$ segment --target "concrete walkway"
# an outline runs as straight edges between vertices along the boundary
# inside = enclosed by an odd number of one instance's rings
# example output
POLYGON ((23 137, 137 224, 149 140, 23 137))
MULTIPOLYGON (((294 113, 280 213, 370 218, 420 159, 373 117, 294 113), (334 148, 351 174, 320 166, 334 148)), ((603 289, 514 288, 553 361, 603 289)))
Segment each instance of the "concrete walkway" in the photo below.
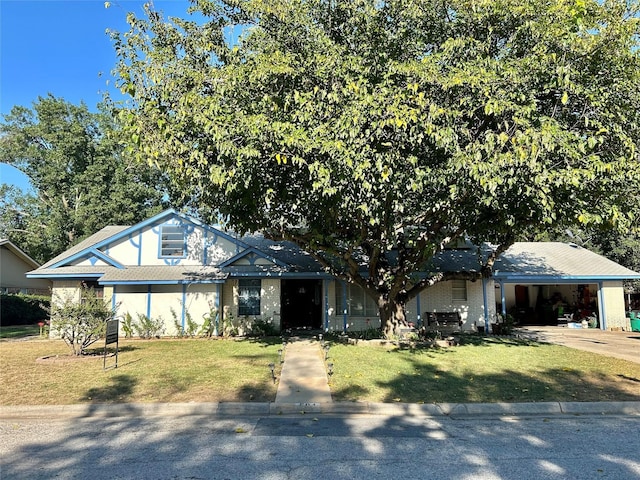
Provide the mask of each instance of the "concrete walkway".
POLYGON ((305 339, 291 339, 287 345, 284 354, 284 361, 277 391, 275 403, 279 404, 312 405, 332 402, 324 359, 324 353, 319 342, 315 340, 305 339))
POLYGON ((604 331, 597 329, 575 329, 563 327, 547 326, 527 326, 518 329, 518 333, 524 337, 539 341, 561 345, 568 347, 617 358, 633 362, 640 363, 640 332, 624 332, 604 331))

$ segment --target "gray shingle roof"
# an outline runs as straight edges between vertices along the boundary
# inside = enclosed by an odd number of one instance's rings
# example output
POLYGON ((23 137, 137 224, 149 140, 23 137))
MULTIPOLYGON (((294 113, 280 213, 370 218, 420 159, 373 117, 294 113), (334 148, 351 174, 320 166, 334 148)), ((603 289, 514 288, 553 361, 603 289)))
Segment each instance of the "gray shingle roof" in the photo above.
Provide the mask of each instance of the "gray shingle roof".
POLYGON ((50 266, 55 264, 78 253, 87 248, 89 248, 98 243, 128 228, 128 226, 107 226, 94 234, 88 237, 74 246, 50 260, 40 267, 45 270, 50 266))
POLYGON ((624 279, 640 278, 639 274, 589 250, 573 244, 558 242, 518 242, 511 246, 497 261, 494 268, 497 277, 518 276, 545 276, 562 278, 571 277, 591 277, 595 279, 605 279, 609 278, 624 279))
POLYGON ((124 269, 111 268, 101 277, 100 282, 105 284, 122 283, 213 283, 222 281, 228 277, 228 273, 221 271, 219 268, 210 266, 179 265, 175 266, 131 266, 124 269))

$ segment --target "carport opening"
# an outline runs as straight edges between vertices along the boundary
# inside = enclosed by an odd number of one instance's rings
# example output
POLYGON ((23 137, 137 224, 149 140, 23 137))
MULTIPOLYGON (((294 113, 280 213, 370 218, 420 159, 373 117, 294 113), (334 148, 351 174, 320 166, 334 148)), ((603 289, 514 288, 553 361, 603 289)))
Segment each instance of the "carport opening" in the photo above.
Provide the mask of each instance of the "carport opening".
MULTIPOLYGON (((548 285, 518 284, 512 285, 504 283, 504 291, 506 310, 519 325, 565 325, 569 323, 581 323, 584 319, 592 323, 594 317, 598 318, 598 287, 594 284, 564 284, 548 285)), ((497 312, 502 311, 500 286, 497 284, 496 293, 497 312)))

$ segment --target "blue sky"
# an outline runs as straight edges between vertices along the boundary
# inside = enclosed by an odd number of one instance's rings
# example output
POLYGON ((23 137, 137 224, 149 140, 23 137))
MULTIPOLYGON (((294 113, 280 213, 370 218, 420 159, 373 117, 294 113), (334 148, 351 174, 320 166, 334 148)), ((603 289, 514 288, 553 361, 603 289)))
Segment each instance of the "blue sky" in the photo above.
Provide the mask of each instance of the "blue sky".
MULTIPOLYGON (((127 11, 142 16, 144 0, 112 0, 106 9, 104 0, 0 0, 0 113, 7 114, 15 104, 30 107, 38 97, 49 93, 75 104, 84 101, 91 110, 95 110, 105 91, 115 92, 110 72, 114 68, 116 59, 112 44, 106 30, 126 31, 128 27, 126 20, 127 11)), ((185 17, 189 2, 185 0, 154 0, 154 7, 167 15, 185 17)), ((8 183, 24 188, 28 185, 24 176, 14 168, 0 163, 0 183, 8 183)))

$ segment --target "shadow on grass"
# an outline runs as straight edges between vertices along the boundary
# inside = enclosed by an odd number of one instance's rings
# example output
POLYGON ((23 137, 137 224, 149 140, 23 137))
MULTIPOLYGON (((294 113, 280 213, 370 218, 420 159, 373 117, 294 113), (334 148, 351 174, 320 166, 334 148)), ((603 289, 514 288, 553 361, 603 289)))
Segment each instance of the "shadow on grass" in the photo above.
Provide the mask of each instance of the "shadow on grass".
POLYGON ((458 375, 439 368, 414 362, 415 371, 412 375, 400 374, 388 382, 377 382, 378 386, 388 390, 384 402, 399 401, 411 403, 476 402, 538 402, 561 401, 639 401, 640 396, 636 386, 629 385, 639 379, 620 378, 618 382, 610 376, 599 372, 584 372, 567 368, 554 368, 530 374, 510 369, 497 374, 478 374, 458 375))
POLYGON ((514 346, 531 346, 535 347, 540 346, 540 343, 532 340, 510 336, 488 336, 469 334, 460 335, 460 345, 483 346, 493 346, 497 345, 514 346))
POLYGON ((239 339, 238 341, 244 341, 255 344, 259 345, 266 348, 267 347, 275 345, 281 345, 285 341, 287 341, 280 336, 265 336, 263 337, 247 337, 243 339, 239 339))
POLYGON ((132 393, 137 382, 132 376, 124 374, 122 375, 115 375, 110 379, 111 383, 105 386, 92 388, 88 390, 84 397, 79 400, 83 401, 89 401, 93 403, 119 403, 126 402, 132 393))
POLYGON ((599 369, 588 363, 579 363, 579 358, 547 357, 553 355, 541 350, 549 346, 529 340, 507 337, 464 336, 461 345, 453 348, 424 347, 407 345, 387 350, 385 354, 393 356, 388 368, 393 370, 391 377, 384 370, 367 384, 360 382, 357 388, 342 380, 340 388, 331 389, 335 399, 346 401, 362 401, 372 394, 384 402, 428 403, 529 402, 573 401, 640 401, 639 375, 619 373, 618 367, 611 367, 609 371, 599 369), (472 363, 461 366, 456 360, 460 354, 464 356, 464 348, 478 360, 477 368, 472 363), (501 346, 501 353, 487 355, 478 353, 477 347, 501 346), (531 357, 519 355, 510 349, 519 347, 534 348, 537 353, 531 357), (489 362, 488 368, 483 368, 483 358, 489 362))

